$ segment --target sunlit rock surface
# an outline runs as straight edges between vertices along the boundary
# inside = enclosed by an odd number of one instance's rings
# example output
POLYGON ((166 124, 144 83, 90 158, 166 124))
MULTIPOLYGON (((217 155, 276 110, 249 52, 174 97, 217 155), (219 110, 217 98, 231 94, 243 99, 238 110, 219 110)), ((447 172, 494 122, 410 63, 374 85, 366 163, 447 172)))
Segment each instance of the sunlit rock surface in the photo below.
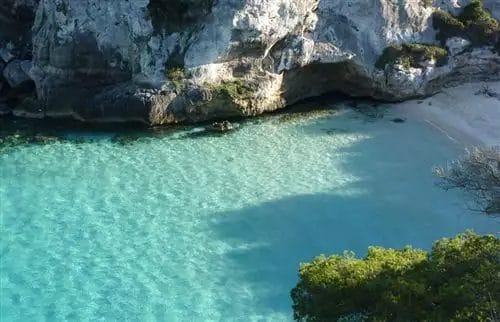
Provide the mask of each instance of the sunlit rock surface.
MULTIPOLYGON (((415 42, 435 43, 435 33, 429 17, 437 7, 456 13, 470 1, 448 0, 435 2, 433 6, 425 6, 424 1, 346 0, 222 0, 216 1, 184 0, 169 1, 163 0, 40 0, 33 28, 33 68, 30 73, 36 85, 39 102, 35 109, 45 116, 68 116, 91 121, 139 121, 156 124, 199 121, 236 116, 254 115, 284 107, 305 98, 335 91, 354 96, 365 96, 386 100, 399 100, 436 93, 441 87, 468 81, 498 79, 500 74, 500 57, 488 48, 453 52, 445 66, 437 67, 431 62, 424 67, 405 69, 395 65, 382 70, 375 69, 375 62, 385 48, 391 44, 415 42), (169 77, 175 69, 177 78, 169 77)), ((497 1, 487 0, 484 5, 498 18, 500 13, 497 1)))

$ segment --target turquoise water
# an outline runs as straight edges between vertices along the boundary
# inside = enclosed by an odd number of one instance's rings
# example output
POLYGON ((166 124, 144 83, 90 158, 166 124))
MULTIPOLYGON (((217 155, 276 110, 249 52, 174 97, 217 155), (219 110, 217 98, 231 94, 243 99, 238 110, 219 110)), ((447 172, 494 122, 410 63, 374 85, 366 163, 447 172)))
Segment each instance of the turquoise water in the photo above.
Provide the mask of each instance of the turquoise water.
POLYGON ((279 115, 243 123, 237 132, 221 136, 193 136, 186 132, 141 137, 127 145, 114 142, 104 135, 88 143, 62 142, 45 145, 20 146, 3 151, 0 156, 1 264, 1 321, 60 321, 64 320, 139 321, 283 321, 291 319, 289 292, 296 282, 298 265, 321 253, 336 253, 348 248, 363 256, 368 245, 399 247, 409 244, 429 249, 433 240, 471 228, 479 232, 497 232, 500 225, 497 220, 467 211, 466 196, 456 192, 446 192, 435 187, 431 167, 457 156, 461 148, 427 124, 411 119, 401 125, 389 121, 394 115, 370 117, 348 109, 337 112, 325 111, 292 117, 279 115))

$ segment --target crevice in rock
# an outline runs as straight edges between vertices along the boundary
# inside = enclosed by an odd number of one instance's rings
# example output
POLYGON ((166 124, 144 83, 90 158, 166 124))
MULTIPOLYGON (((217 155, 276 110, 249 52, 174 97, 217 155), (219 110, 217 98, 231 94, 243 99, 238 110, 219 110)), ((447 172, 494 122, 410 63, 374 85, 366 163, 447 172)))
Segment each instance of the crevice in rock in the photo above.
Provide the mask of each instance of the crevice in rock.
POLYGON ((167 71, 171 69, 178 68, 184 68, 185 64, 184 53, 185 55, 185 49, 180 46, 181 45, 177 45, 174 49, 174 50, 170 55, 168 58, 167 62, 165 64, 165 70, 167 71))
POLYGON ((216 0, 150 0, 148 7, 154 28, 158 32, 164 31, 168 33, 176 32, 185 30, 188 27, 195 25, 204 17, 209 14, 216 0))

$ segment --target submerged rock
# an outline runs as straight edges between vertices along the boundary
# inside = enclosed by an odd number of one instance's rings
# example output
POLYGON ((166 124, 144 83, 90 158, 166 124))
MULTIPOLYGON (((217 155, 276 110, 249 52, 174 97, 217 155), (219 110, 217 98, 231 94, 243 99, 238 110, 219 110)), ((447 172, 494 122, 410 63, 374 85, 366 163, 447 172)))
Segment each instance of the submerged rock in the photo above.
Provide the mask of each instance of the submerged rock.
POLYGON ((48 144, 53 144, 58 142, 61 140, 59 137, 48 134, 40 133, 33 133, 29 131, 15 131, 17 132, 5 135, 0 135, 0 153, 4 150, 13 147, 22 145, 37 144, 43 145, 48 144))
POLYGON ((397 123, 405 123, 406 121, 406 119, 402 118, 396 118, 392 119, 392 122, 397 123))
POLYGON ((111 139, 112 142, 115 143, 122 145, 130 145, 136 143, 141 137, 140 135, 126 134, 115 134, 111 139))
POLYGON ((207 131, 212 132, 223 133, 228 132, 234 130, 234 125, 228 121, 227 120, 225 121, 219 122, 215 122, 210 125, 207 127, 206 128, 207 131))

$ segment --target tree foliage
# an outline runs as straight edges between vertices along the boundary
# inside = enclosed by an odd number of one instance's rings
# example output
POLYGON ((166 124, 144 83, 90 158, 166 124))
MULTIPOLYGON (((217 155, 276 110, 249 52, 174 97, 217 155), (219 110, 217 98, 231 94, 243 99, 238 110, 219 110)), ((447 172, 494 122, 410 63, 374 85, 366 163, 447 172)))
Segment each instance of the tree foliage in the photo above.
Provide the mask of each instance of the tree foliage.
POLYGON ((327 257, 321 256, 306 264, 301 265, 299 282, 291 292, 295 320, 307 321, 367 320, 372 321, 486 321, 500 319, 500 240, 494 236, 481 236, 468 232, 449 239, 443 239, 436 242, 431 252, 414 249, 409 247, 399 250, 370 247, 366 258, 357 260, 352 253, 327 257))
POLYGON ((479 205, 484 208, 485 212, 491 214, 500 214, 500 147, 477 147, 470 150, 466 150, 465 156, 458 160, 452 162, 446 167, 439 167, 435 169, 436 175, 441 179, 440 186, 446 189, 462 189, 472 194, 479 205))

